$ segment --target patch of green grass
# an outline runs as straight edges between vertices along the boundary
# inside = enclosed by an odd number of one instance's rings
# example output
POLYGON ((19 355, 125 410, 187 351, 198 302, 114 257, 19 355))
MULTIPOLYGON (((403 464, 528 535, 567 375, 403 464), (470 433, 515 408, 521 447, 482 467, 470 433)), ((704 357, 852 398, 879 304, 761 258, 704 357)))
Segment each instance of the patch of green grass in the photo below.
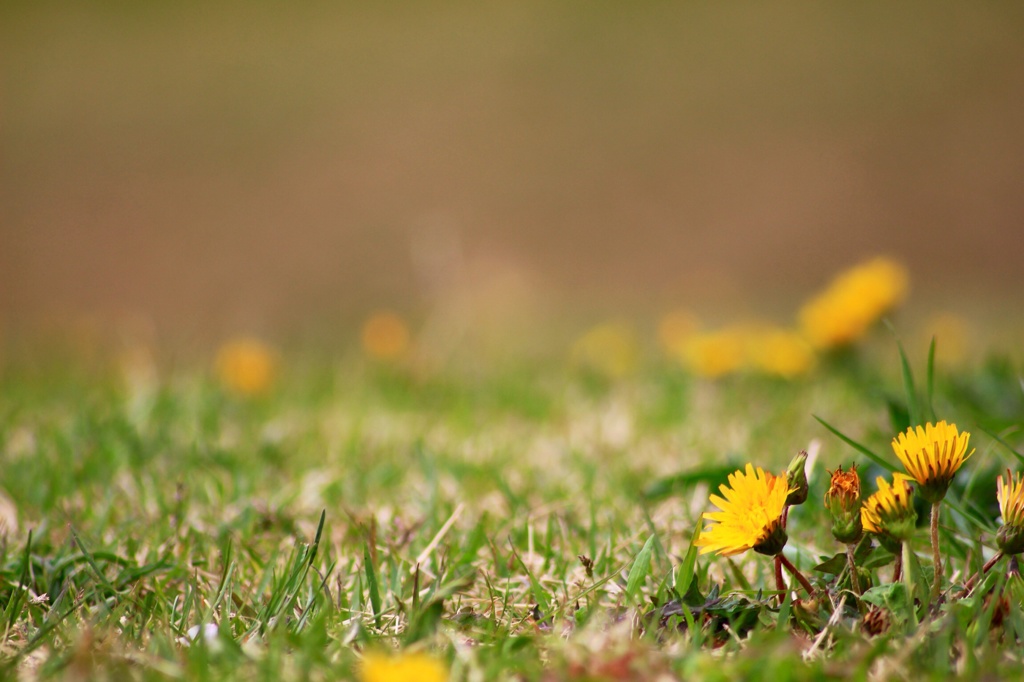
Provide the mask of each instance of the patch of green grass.
MULTIPOLYGON (((269 395, 248 401, 228 395, 201 369, 163 370, 151 381, 132 381, 113 369, 7 367, 0 377, 0 520, 0 679, 351 679, 365 650, 427 651, 450 667, 452 679, 801 679, 1010 675, 1020 671, 1024 585, 1000 563, 969 596, 928 611, 902 583, 890 587, 891 555, 865 546, 859 560, 873 586, 860 601, 844 587, 844 548, 832 541, 821 500, 830 468, 858 461, 868 490, 878 464, 899 465, 887 450, 901 416, 930 410, 970 431, 978 453, 956 479, 940 530, 953 590, 978 571, 995 544, 994 473, 1016 464, 1024 436, 1019 364, 994 359, 977 370, 930 370, 915 384, 907 362, 877 368, 839 360, 794 383, 748 376, 703 382, 653 358, 630 378, 599 380, 554 362, 535 361, 488 374, 418 371, 284 356, 282 380, 269 395), (779 472, 798 450, 818 448, 808 502, 790 514, 787 556, 816 583, 817 598, 777 592, 770 559, 750 553, 726 559, 697 554, 692 541, 709 492, 748 460, 779 472), (870 636, 862 620, 871 605, 885 609, 887 630, 870 636), (848 439, 835 438, 814 415, 848 439)), ((932 576, 925 528, 913 542, 924 581, 932 576)))

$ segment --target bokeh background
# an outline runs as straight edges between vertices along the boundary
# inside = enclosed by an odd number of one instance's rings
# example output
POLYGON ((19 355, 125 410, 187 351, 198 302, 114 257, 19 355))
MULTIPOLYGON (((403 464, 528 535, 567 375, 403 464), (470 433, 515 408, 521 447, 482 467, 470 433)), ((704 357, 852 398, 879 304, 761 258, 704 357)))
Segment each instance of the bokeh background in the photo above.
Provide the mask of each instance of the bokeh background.
POLYGON ((888 254, 908 264, 914 295, 961 307, 1018 301, 1024 275, 1024 3, 810 3, 284 2, 230 0, 218 2, 6 2, 0 5, 0 325, 10 331, 61 318, 143 319, 165 333, 221 335, 243 327, 261 331, 325 329, 383 306, 414 313, 460 297, 501 316, 501 307, 611 312, 685 307, 703 314, 784 311, 842 267, 874 254, 888 254))

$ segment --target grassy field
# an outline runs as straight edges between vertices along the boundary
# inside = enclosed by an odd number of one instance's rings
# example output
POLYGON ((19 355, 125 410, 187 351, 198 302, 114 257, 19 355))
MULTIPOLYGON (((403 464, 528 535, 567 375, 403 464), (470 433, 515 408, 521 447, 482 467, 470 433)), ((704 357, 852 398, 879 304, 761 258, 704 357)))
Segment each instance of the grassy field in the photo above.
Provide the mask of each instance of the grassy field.
POLYGON ((287 351, 275 358, 275 381, 266 391, 246 397, 226 388, 209 365, 113 355, 88 365, 65 354, 38 352, 35 362, 7 360, 0 378, 0 583, 1 679, 366 679, 539 680, 912 678, 1020 674, 1024 586, 1003 561, 961 599, 962 586, 995 551, 997 473, 1020 467, 1024 405, 1019 360, 991 348, 962 364, 927 364, 927 348, 909 348, 916 389, 908 395, 896 340, 884 328, 856 348, 822 357, 814 372, 790 381, 746 372, 714 380, 698 377, 655 350, 640 348, 628 372, 611 372, 555 350, 542 359, 444 365, 287 351), (893 467, 900 467, 888 444, 919 410, 967 429, 977 451, 955 478, 939 526, 946 566, 941 601, 928 599, 931 565, 926 510, 920 510, 908 579, 892 584, 893 556, 866 539, 857 550, 861 582, 875 585, 860 597, 851 590, 844 546, 833 540, 822 501, 832 469, 858 462, 866 493, 885 468, 826 429, 816 415, 893 467), (748 462, 780 473, 799 450, 810 450, 808 502, 790 510, 785 555, 811 579, 816 595, 777 589, 770 558, 751 551, 729 557, 696 553, 693 534, 715 488, 748 462))

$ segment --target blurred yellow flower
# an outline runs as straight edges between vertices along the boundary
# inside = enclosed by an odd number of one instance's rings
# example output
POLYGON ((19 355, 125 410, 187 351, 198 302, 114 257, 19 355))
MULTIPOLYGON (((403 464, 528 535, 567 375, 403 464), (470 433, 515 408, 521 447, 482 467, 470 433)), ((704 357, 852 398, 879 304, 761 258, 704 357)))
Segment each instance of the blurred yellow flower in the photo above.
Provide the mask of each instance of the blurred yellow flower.
POLYGON ((255 396, 267 392, 272 385, 277 373, 278 360, 275 352, 264 342, 252 337, 241 337, 225 343, 218 352, 215 363, 215 367, 219 380, 228 389, 243 396, 255 396))
POLYGON ((374 314, 366 320, 362 328, 361 341, 364 352, 373 359, 385 361, 392 361, 400 359, 408 352, 410 345, 410 333, 407 325, 401 317, 390 311, 381 311, 374 314))
POLYGON ((749 364, 757 371, 786 378, 792 378, 806 373, 815 365, 815 356, 813 350, 799 333, 791 330, 768 326, 750 329, 745 344, 745 350, 749 364))
POLYGON ((678 310, 667 313, 659 320, 657 332, 659 342, 664 352, 671 357, 681 359, 684 355, 687 340, 700 328, 700 323, 696 316, 686 311, 678 310))
POLYGON ((847 345, 861 338, 883 315, 901 302, 906 295, 908 276, 906 270, 902 265, 890 259, 880 257, 856 266, 838 275, 825 290, 806 303, 799 312, 800 327, 814 347, 827 349, 847 345))
POLYGON ((745 364, 745 334, 737 327, 717 330, 692 334, 683 346, 682 353, 683 364, 696 375, 708 378, 718 378, 739 371, 745 364))
POLYGON ((395 656, 391 656, 375 653, 369 653, 364 656, 360 669, 360 679, 364 682, 446 682, 448 675, 447 668, 438 660, 425 654, 419 653, 400 654, 395 656))
POLYGON ((710 500, 720 511, 704 513, 704 518, 713 522, 702 531, 696 543, 701 549, 701 555, 712 551, 723 556, 730 556, 752 549, 762 554, 775 555, 781 552, 787 540, 782 518, 788 496, 791 491, 784 476, 778 476, 747 463, 745 470, 736 471, 728 476, 728 487, 724 484, 719 487, 723 497, 711 495, 710 500))
POLYGON ((630 326, 621 322, 609 322, 594 327, 577 339, 573 345, 571 355, 573 363, 598 372, 612 378, 621 378, 631 373, 636 369, 639 359, 639 347, 635 334, 630 326))

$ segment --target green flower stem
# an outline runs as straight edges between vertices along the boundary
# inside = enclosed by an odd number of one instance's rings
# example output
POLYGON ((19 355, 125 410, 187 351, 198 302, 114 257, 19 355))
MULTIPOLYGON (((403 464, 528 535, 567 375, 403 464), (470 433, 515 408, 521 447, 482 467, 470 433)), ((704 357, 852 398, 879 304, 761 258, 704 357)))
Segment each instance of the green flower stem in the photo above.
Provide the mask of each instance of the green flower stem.
POLYGON ((808 595, 813 597, 815 593, 814 589, 807 579, 782 553, 775 555, 779 561, 798 581, 808 594, 808 595))
POLYGON ((939 548, 939 538, 938 531, 940 511, 940 502, 936 502, 932 505, 930 531, 932 548, 933 552, 934 576, 931 592, 931 601, 935 601, 938 597, 941 591, 941 583, 943 575, 942 559, 939 548))
POLYGON ((854 556, 855 543, 851 543, 846 545, 846 551, 851 579, 851 585, 855 594, 859 596, 862 594, 854 556))

